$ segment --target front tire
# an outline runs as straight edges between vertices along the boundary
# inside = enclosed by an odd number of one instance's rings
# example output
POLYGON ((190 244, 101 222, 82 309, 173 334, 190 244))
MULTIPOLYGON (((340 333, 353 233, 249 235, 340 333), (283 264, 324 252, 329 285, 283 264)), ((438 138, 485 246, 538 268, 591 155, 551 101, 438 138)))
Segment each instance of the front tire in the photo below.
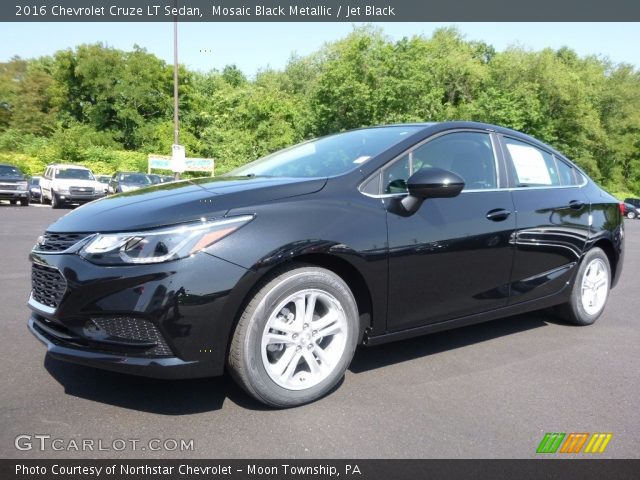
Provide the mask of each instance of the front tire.
POLYGON ((608 258, 602 249, 595 247, 586 253, 581 263, 574 282, 570 300, 558 308, 563 319, 570 323, 583 326, 593 324, 603 312, 609 293, 611 281, 611 271, 608 258))
POLYGON ((358 310, 352 293, 344 281, 334 273, 325 269, 309 266, 296 266, 267 279, 246 307, 235 329, 229 352, 228 363, 231 374, 239 385, 256 399, 268 405, 281 408, 297 406, 314 401, 328 393, 339 382, 352 359, 356 348, 358 333, 358 310))
POLYGON ((51 207, 54 209, 58 209, 62 207, 62 204, 57 195, 53 192, 52 191, 51 198, 51 207))
POLYGON ((30 202, 28 198, 26 199, 21 199, 20 202, 21 206, 29 206, 30 202))

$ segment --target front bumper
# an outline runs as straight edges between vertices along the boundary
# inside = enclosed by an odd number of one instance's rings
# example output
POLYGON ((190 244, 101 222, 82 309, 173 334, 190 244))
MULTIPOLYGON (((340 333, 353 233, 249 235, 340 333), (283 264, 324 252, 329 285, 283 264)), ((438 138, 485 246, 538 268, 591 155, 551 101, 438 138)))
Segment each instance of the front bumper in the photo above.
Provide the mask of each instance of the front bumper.
POLYGON ((57 197, 59 201, 69 203, 87 203, 107 196, 103 193, 98 193, 91 195, 79 195, 70 193, 68 194, 64 194, 56 193, 56 197, 57 197))
POLYGON ((44 305, 31 297, 29 303, 32 313, 28 321, 29 330, 45 344, 49 355, 60 360, 125 373, 160 378, 194 378, 221 375, 224 369, 230 319, 225 310, 228 295, 248 270, 202 252, 189 258, 161 264, 108 267, 97 266, 74 254, 50 254, 32 253, 31 258, 34 263, 60 273, 67 285, 57 305, 44 305), (125 318, 140 322, 125 330, 127 334, 118 336, 97 327, 107 322, 125 318), (158 334, 154 337, 163 348, 143 344, 150 339, 121 338, 141 331, 140 325, 146 325, 158 334))
POLYGON ((25 199, 29 198, 29 192, 25 190, 24 191, 14 190, 0 190, 0 199, 7 200, 16 200, 25 199))

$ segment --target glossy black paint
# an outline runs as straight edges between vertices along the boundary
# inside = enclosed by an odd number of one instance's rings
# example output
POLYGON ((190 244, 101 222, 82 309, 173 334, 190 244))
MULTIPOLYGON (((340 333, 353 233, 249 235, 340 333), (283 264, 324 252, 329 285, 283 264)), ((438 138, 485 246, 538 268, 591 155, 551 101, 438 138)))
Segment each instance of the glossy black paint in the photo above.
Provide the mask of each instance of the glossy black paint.
MULTIPOLYGON (((490 132, 492 140, 499 144, 502 133, 540 145, 537 141, 519 133, 491 125, 463 122, 430 124, 393 147, 341 176, 311 179, 249 177, 227 177, 181 181, 117 195, 88 204, 68 214, 49 227, 49 232, 110 232, 137 231, 198 220, 248 214, 256 217, 249 224, 192 257, 162 264, 99 268, 75 254, 31 254, 32 261, 56 267, 67 278, 68 288, 60 307, 53 313, 32 308, 31 330, 48 345, 50 353, 66 360, 144 375, 184 378, 222 374, 229 338, 239 314, 263 278, 289 262, 313 264, 331 269, 344 278, 355 295, 360 310, 362 343, 372 344, 469 324, 566 302, 579 260, 593 244, 602 247, 611 259, 614 286, 621 272, 624 232, 617 201, 585 177, 582 185, 537 189, 515 188, 508 174, 508 157, 497 149, 498 189, 464 191, 451 198, 427 198, 414 214, 406 215, 398 205, 407 195, 364 195, 358 188, 386 164, 425 139, 444 132, 462 130, 490 132), (134 354, 97 353, 96 344, 85 345, 55 337, 37 328, 43 321, 82 340, 84 323, 90 316, 137 315, 156 324, 174 353, 174 357, 149 359, 134 354)), ((554 155, 562 155, 546 146, 554 155)))

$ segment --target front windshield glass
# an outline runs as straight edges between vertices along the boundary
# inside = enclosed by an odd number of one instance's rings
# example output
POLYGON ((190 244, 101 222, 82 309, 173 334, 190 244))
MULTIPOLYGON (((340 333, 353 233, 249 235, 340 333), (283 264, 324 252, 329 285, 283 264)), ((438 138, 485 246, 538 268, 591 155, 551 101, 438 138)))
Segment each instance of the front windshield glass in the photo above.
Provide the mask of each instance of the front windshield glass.
POLYGON ((398 126, 380 127, 350 131, 310 141, 276 152, 230 172, 226 175, 233 176, 313 177, 323 177, 341 174, 353 169, 423 128, 423 126, 407 125, 398 126))
POLYGON ((55 175, 57 179, 69 179, 90 180, 94 180, 92 173, 88 170, 84 169, 66 168, 59 168, 55 170, 55 175))
POLYGON ((144 185, 150 185, 151 181, 146 175, 142 174, 124 174, 122 178, 121 182, 125 184, 144 185))
POLYGON ((4 165, 0 165, 0 176, 20 176, 23 174, 16 167, 4 165))

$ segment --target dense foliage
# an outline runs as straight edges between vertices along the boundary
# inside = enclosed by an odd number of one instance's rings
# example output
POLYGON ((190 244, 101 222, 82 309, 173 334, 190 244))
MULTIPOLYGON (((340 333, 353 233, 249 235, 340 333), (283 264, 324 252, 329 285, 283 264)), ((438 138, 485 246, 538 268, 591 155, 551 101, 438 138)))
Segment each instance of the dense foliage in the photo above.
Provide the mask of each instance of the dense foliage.
MULTIPOLYGON (((592 177, 614 192, 640 192, 640 72, 631 65, 618 65, 594 56, 582 58, 570 49, 531 51, 515 47, 499 53, 487 43, 468 41, 455 29, 438 29, 431 38, 415 37, 393 41, 373 27, 357 28, 346 38, 326 45, 311 56, 293 57, 283 71, 263 70, 250 80, 233 65, 207 74, 180 69, 181 143, 185 144, 189 156, 215 157, 220 173, 272 151, 309 137, 361 126, 393 122, 463 119, 494 123, 524 131, 558 148, 584 168, 592 177)), ((83 163, 104 174, 119 169, 145 170, 147 153, 169 154, 172 137, 172 67, 140 47, 127 52, 96 44, 58 52, 52 56, 29 60, 18 58, 0 64, 0 160, 16 163, 32 174, 42 172, 44 164, 60 160, 83 163)))

